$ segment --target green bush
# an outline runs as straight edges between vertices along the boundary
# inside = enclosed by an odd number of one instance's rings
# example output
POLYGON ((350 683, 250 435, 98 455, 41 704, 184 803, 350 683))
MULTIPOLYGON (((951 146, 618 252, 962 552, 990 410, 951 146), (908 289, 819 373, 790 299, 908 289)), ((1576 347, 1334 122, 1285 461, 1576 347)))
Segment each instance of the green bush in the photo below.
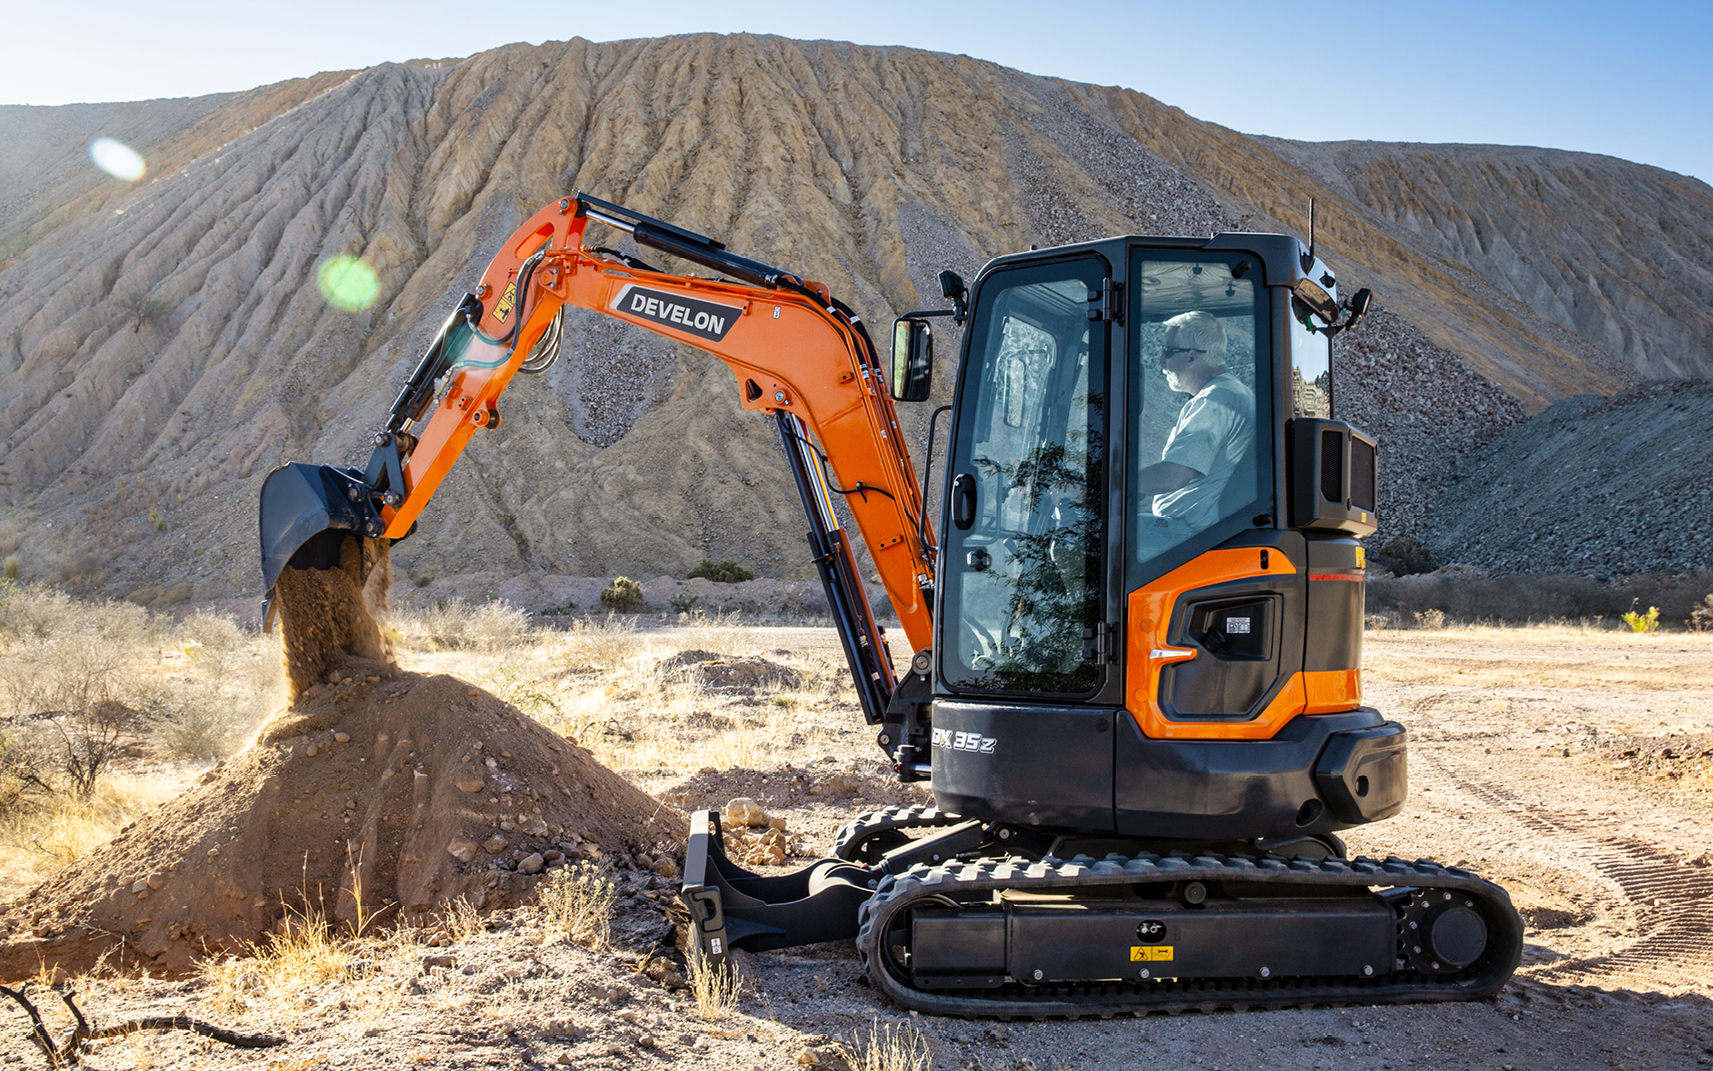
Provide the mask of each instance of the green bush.
POLYGON ((681 593, 671 597, 670 602, 671 609, 676 613, 687 614, 696 608, 700 602, 700 597, 686 593, 681 593))
POLYGON ((612 587, 601 590, 600 601, 602 606, 614 612, 633 613, 640 612, 645 604, 641 584, 622 576, 616 578, 612 587))
POLYGON ((698 566, 689 573, 689 579, 703 578, 719 583, 735 583, 753 579, 755 574, 730 560, 724 560, 717 563, 705 557, 698 566))
POLYGON ((1660 626, 1660 611, 1658 607, 1650 607, 1647 613, 1639 613, 1633 610, 1625 612, 1621 616, 1624 623, 1635 633, 1646 633, 1656 631, 1660 626))
POLYGON ((1402 576, 1433 572, 1437 568, 1427 548, 1414 538, 1400 536, 1391 538, 1377 548, 1370 550, 1367 557, 1370 564, 1382 566, 1396 576, 1402 576))

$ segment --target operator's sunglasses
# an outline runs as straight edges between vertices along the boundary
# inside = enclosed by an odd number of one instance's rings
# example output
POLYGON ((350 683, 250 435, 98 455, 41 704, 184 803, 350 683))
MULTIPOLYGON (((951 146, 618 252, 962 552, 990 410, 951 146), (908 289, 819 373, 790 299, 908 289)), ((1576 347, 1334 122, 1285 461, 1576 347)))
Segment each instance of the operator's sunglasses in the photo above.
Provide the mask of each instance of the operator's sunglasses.
POLYGON ((1202 353, 1206 351, 1195 348, 1181 347, 1163 347, 1160 353, 1160 360, 1162 363, 1171 359, 1179 354, 1186 353, 1202 353))

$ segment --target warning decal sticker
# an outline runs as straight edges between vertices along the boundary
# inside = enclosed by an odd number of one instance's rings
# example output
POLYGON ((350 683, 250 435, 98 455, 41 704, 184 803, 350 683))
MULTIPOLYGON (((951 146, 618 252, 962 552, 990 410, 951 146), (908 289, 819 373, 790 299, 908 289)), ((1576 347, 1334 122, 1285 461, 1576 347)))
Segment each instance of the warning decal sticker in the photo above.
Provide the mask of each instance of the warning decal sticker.
POLYGON ((507 285, 495 307, 493 314, 494 319, 502 323, 509 317, 515 306, 517 291, 515 279, 507 285))

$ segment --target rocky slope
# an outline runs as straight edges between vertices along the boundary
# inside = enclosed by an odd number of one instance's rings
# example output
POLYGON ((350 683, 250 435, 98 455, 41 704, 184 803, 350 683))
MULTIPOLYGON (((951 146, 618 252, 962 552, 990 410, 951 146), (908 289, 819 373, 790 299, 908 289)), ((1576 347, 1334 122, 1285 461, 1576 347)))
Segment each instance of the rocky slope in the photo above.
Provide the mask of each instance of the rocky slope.
POLYGON ((1583 395, 1564 400, 1470 457, 1442 493, 1429 546, 1437 560, 1466 562, 1505 573, 1582 573, 1604 577, 1700 569, 1704 578, 1713 563, 1713 467, 1706 462, 1706 444, 1713 441, 1713 382, 1667 382, 1633 388, 1610 397, 1583 395))
MULTIPOLYGON (((541 203, 581 188, 722 238, 734 249, 822 280, 873 323, 934 299, 933 273, 947 266, 969 275, 996 253, 1122 231, 1306 230, 1308 198, 1321 200, 1320 241, 1347 285, 1374 285, 1388 312, 1348 336, 1341 398, 1387 450, 1390 526, 1419 531, 1432 487, 1458 458, 1524 416, 1570 394, 1608 393, 1665 369, 1700 373, 1709 330, 1681 301, 1658 300, 1656 323, 1611 347, 1604 319, 1585 317, 1571 276, 1542 304, 1521 270, 1488 275, 1481 241, 1457 241, 1380 201, 1381 183, 1339 180, 1337 151, 1262 141, 1199 121, 1137 93, 1032 76, 961 56, 741 35, 697 35, 599 44, 581 40, 501 47, 457 62, 382 65, 192 101, 0 111, 0 184, 0 558, 16 556, 20 572, 158 604, 257 593, 253 500, 262 475, 283 460, 353 461, 424 344, 515 223, 541 203), (317 265, 340 252, 360 255, 380 273, 378 302, 356 315, 325 305, 312 284, 317 265), (81 165, 82 147, 96 130, 130 141, 151 162, 148 176, 128 186, 81 165)), ((702 557, 738 559, 765 577, 808 578, 795 502, 770 426, 740 410, 723 366, 654 337, 586 316, 573 319, 567 355, 550 374, 514 387, 502 429, 476 441, 397 560, 407 574, 682 575, 702 557)), ((1663 294, 1707 241, 1706 186, 1681 179, 1645 243, 1596 242, 1590 262, 1663 294)), ((1574 199, 1507 239, 1538 275, 1543 250, 1572 263, 1561 224, 1574 199)), ((1581 208, 1610 233, 1647 208, 1659 172, 1608 161, 1635 181, 1623 218, 1611 222, 1584 196, 1581 208)), ((1443 173, 1472 148, 1409 146, 1389 174, 1443 173)), ((1413 195, 1423 204, 1443 194, 1474 214, 1477 201, 1443 179, 1413 195)), ((1638 306, 1612 301, 1609 316, 1630 317, 1638 306)), ((918 438, 928 411, 908 414, 918 438)), ((1507 164, 1525 189, 1528 167, 1507 164)))

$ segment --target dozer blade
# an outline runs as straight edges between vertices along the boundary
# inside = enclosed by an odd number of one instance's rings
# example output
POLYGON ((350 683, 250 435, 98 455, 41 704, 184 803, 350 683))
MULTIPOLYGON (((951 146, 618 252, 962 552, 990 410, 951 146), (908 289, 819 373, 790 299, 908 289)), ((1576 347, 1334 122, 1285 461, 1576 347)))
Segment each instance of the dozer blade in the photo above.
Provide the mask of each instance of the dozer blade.
POLYGON ((260 493, 260 536, 264 587, 264 625, 271 629, 276 582, 288 564, 295 568, 331 569, 340 565, 342 545, 347 537, 380 537, 386 527, 375 510, 371 489, 359 473, 330 466, 293 463, 274 470, 266 479, 260 493))

